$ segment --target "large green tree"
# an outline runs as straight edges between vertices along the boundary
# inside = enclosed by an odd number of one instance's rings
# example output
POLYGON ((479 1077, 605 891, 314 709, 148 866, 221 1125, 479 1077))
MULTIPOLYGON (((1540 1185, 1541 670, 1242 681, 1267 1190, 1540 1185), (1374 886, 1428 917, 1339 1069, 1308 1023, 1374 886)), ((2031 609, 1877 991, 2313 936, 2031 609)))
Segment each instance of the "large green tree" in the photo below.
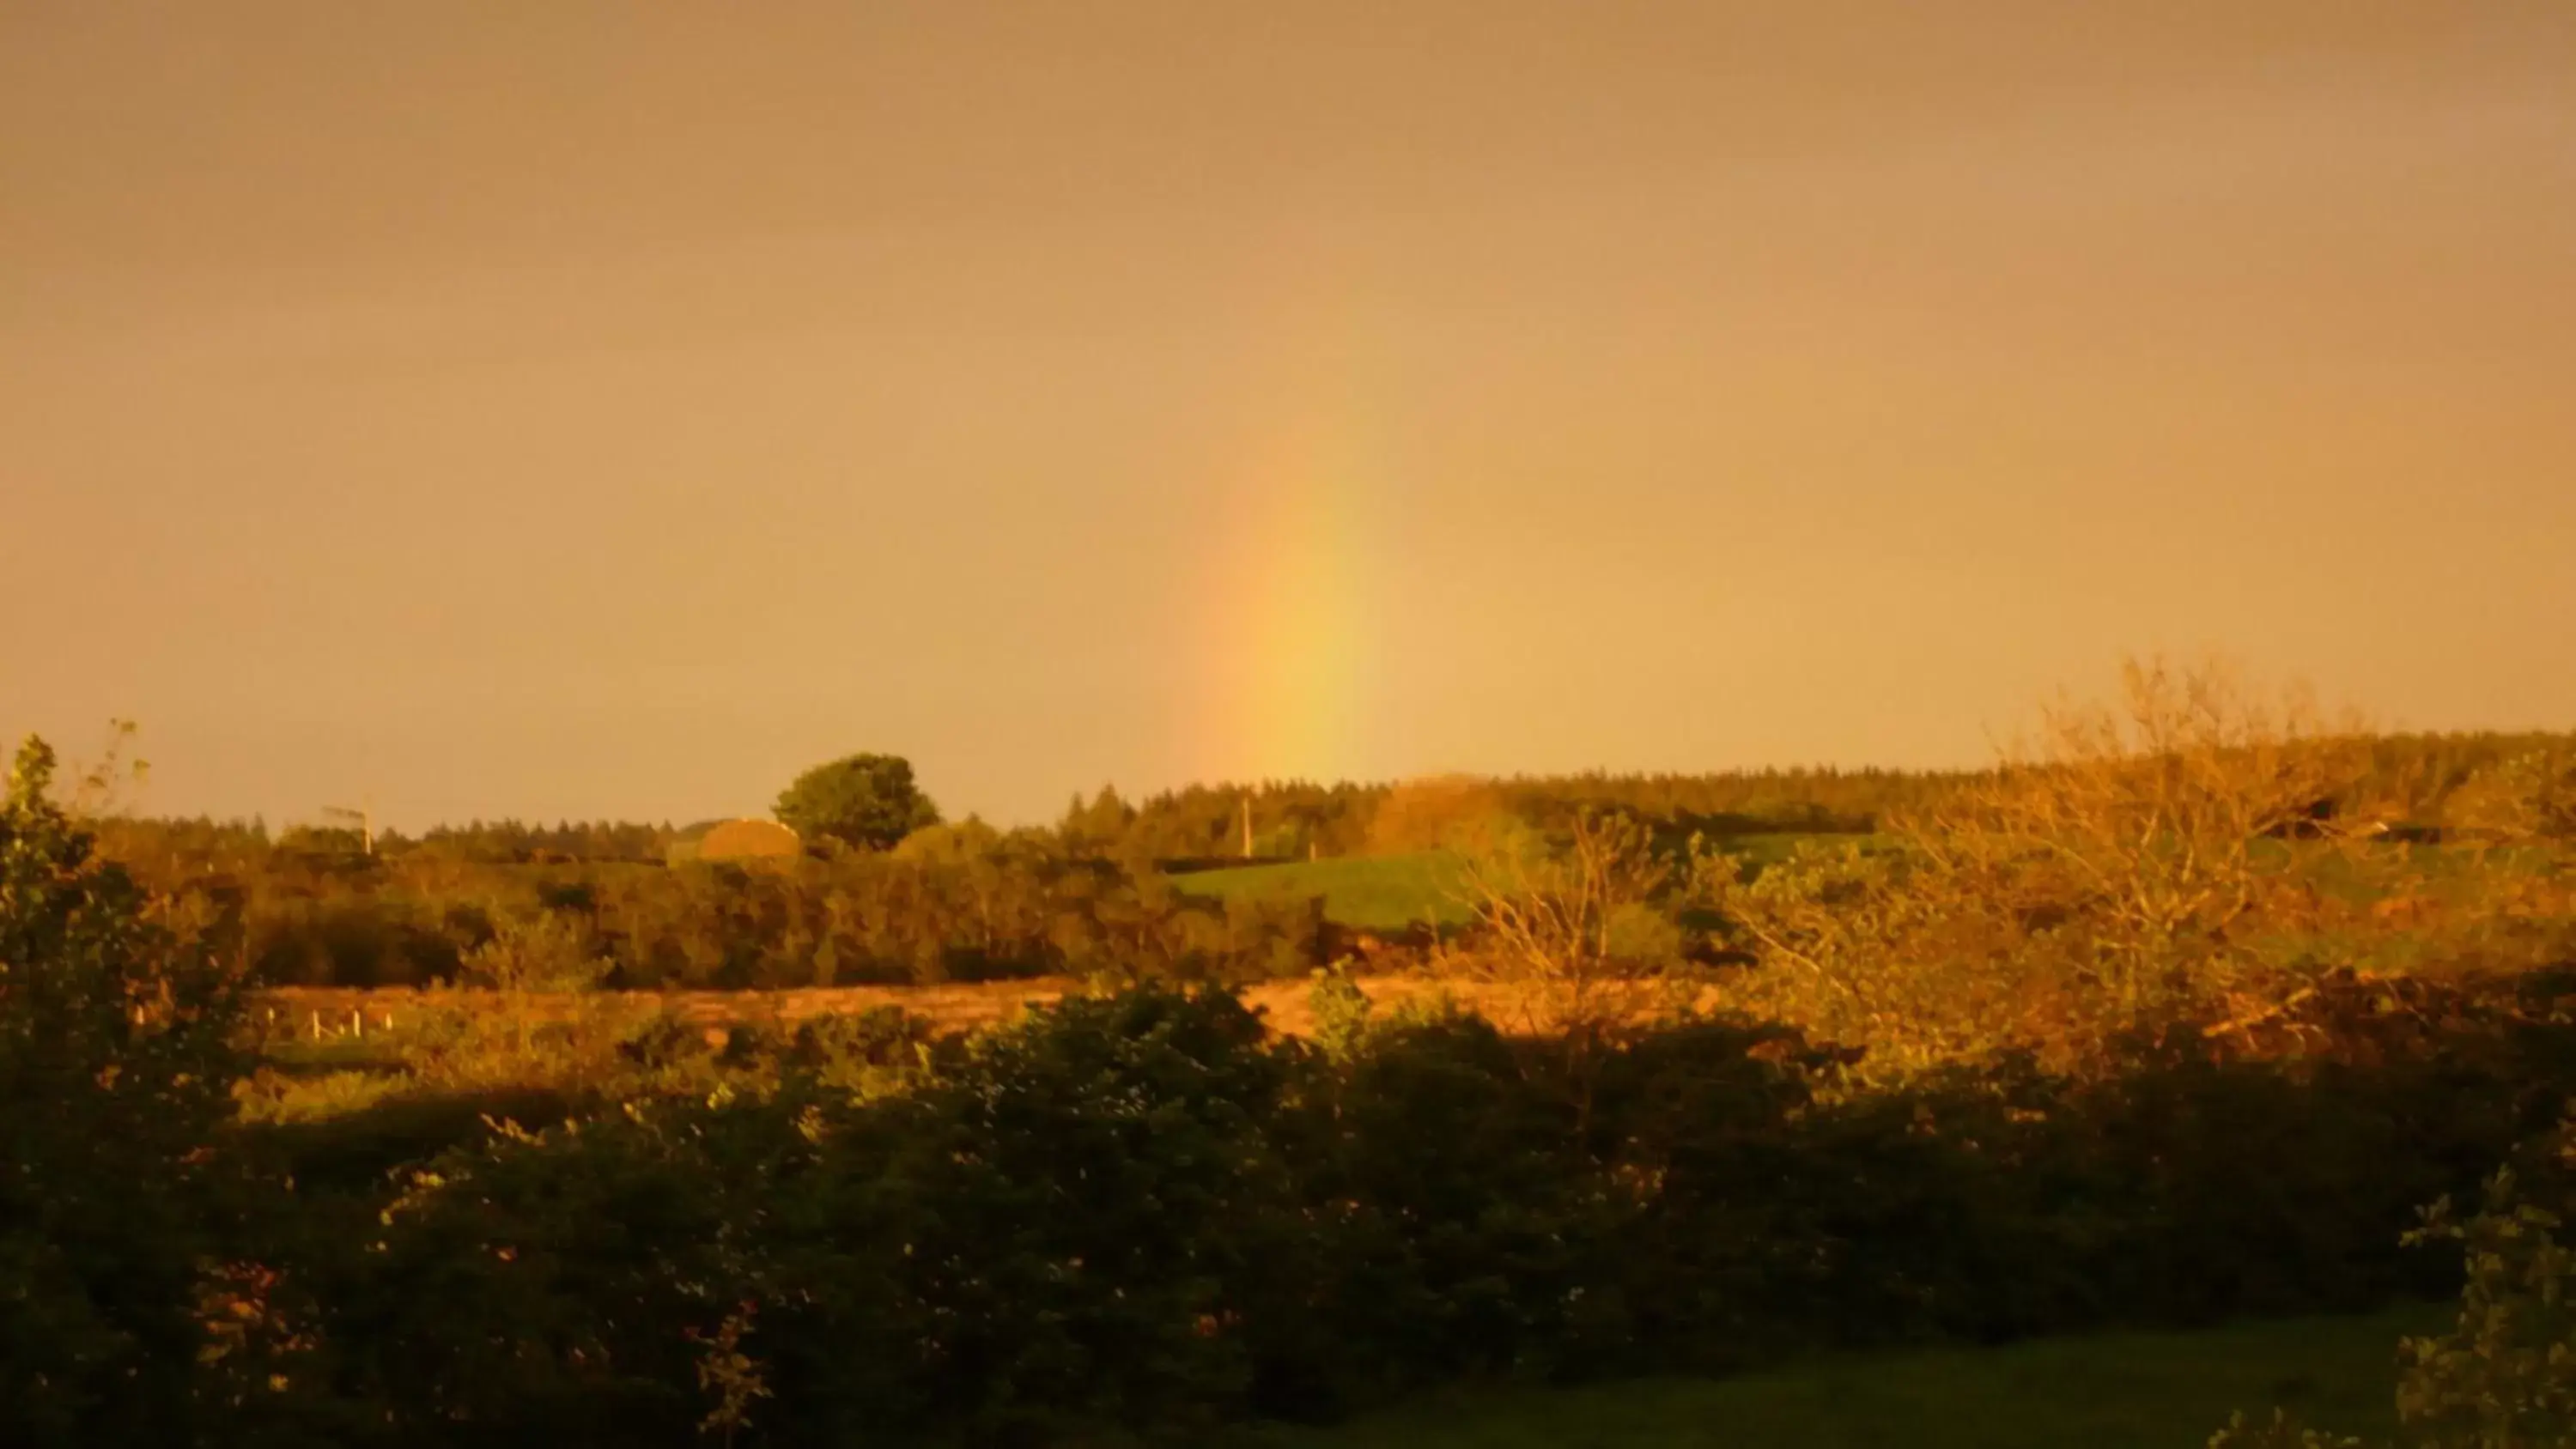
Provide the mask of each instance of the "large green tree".
POLYGON ((915 830, 940 823, 938 807, 917 787, 909 761, 897 756, 861 753, 815 767, 798 777, 780 796, 773 810, 779 820, 808 838, 823 837, 866 848, 882 849, 891 846, 915 830))

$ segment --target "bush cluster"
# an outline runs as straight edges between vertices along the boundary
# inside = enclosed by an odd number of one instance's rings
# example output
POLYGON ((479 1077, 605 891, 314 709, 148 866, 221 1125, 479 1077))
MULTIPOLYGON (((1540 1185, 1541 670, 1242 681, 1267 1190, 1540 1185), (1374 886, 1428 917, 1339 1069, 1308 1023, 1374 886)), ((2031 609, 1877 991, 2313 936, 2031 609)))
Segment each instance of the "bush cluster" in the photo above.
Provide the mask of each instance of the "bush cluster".
POLYGON ((844 853, 831 858, 759 863, 506 865, 272 853, 227 869, 183 863, 145 874, 165 894, 222 902, 241 923, 237 952, 253 978, 266 985, 370 987, 481 979, 495 945, 534 935, 567 940, 566 948, 601 964, 596 984, 612 989, 756 989, 865 984, 921 984, 1115 972, 1191 980, 1247 981, 1307 971, 1325 959, 1324 922, 1313 901, 1197 900, 1151 869, 1076 858, 997 838, 973 849, 844 853))
POLYGON ((472 1131, 376 1193, 311 1189, 274 1200, 275 1341, 242 1362, 265 1388, 239 1397, 261 1423, 398 1442, 686 1443, 720 1430, 741 1443, 1072 1442, 1121 1433, 1199 1438, 1248 1417, 1326 1418, 1441 1380, 1731 1369, 1789 1353, 2367 1306, 2440 1288, 2458 1261, 2398 1247, 2418 1204, 2468 1188, 2576 1093, 2576 1036, 2550 976, 2391 1004, 2357 981, 2303 1004, 2305 1056, 2145 1048, 2119 1076, 2076 1079, 2007 1061, 1894 1090, 1852 1091, 1849 1052, 1745 1020, 1687 1019, 1624 1038, 1571 1081, 1560 1054, 1449 1010, 1374 1018, 1354 995, 1327 1002, 1315 1043, 1276 1037, 1231 994, 1147 985, 1042 1007, 1009 1027, 934 1044, 893 1017, 772 1044, 757 1073, 536 1130, 472 1131))

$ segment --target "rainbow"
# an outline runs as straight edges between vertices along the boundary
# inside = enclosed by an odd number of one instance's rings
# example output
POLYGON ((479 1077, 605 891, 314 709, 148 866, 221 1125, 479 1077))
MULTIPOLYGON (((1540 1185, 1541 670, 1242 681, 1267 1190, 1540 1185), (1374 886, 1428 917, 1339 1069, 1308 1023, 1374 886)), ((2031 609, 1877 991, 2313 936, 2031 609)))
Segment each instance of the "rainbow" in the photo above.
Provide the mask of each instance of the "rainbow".
POLYGON ((1202 697, 1190 752, 1202 778, 1335 780, 1365 775, 1376 757, 1382 700, 1380 516, 1391 486, 1366 374, 1375 350, 1349 308, 1308 310, 1299 342, 1285 349, 1286 385, 1266 392, 1299 404, 1246 439, 1244 466, 1227 480, 1228 518, 1199 597, 1210 601, 1202 697))

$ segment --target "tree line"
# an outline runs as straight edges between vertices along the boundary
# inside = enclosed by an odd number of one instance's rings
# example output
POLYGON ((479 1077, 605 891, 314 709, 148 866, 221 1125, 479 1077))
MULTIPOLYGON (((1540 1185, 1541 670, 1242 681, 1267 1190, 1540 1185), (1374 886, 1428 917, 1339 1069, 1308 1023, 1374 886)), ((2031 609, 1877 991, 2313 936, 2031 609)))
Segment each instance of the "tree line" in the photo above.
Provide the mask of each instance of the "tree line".
POLYGON ((2137 669, 2118 707, 2050 713, 2040 749, 1887 819, 1871 841, 1817 839, 1761 872, 1640 812, 1484 813, 1490 782, 1424 784, 1406 818, 1443 827, 1477 893, 1479 928, 1440 964, 1519 989, 1508 1024, 1436 999, 1383 1008, 1342 972, 1316 977, 1306 1036, 1272 1032, 1149 903, 1168 878, 967 824, 916 829, 893 847, 755 868, 364 866, 527 877, 536 901, 458 955, 458 1015, 401 1044, 397 1073, 369 1091, 254 1030, 248 899, 236 890, 156 888, 48 800, 43 748, 22 753, 0 829, 0 1415, 18 1441, 249 1444, 1028 1444, 1210 1438, 1248 1418, 1327 1418, 1442 1382, 1734 1369, 1790 1354, 2361 1307, 2468 1281, 2462 1333, 2416 1352, 2404 1386, 2419 1444, 2548 1443, 2571 1381, 2555 1208, 2576 1205, 2560 1120, 2576 1079, 2576 755, 2552 743, 2479 757, 2428 796, 2429 756, 2278 716, 2203 679, 2137 669), (928 892, 942 949, 974 918, 1005 942, 1047 912, 1081 917, 1096 986, 988 1029, 946 1034, 897 1010, 705 1037, 684 1018, 540 1010, 625 966, 606 940, 789 941, 766 961, 812 964, 867 936, 870 890, 928 892), (635 928, 678 884, 707 891, 668 934, 635 928), (1010 895, 1030 879, 1112 902, 1072 913, 1010 895), (2481 1213, 2416 1215, 2490 1182, 2481 1213), (2410 820, 2453 840, 2391 839, 2410 820))
MULTIPOLYGON (((892 1014, 710 1044, 648 1028, 621 1049, 636 1075, 585 1100, 395 1102, 296 1127, 238 1120, 248 1001, 217 922, 143 890, 42 799, 43 754, 27 753, 0 821, 0 1039, 0 1418, 17 1444, 1037 1445, 1141 1438, 1206 1442, 1250 1418, 1328 1419, 1436 1383, 1738 1369, 1802 1353, 2365 1306, 2459 1281, 2456 1238, 2401 1244, 2418 1204, 2472 1191, 2493 1163, 2516 1162, 2521 1193, 2463 1231, 2529 1265, 2554 1221, 2520 1207, 2572 1197, 2549 1128, 2576 1089, 2576 986, 2562 970, 2391 987, 2348 978, 2287 1002, 2266 1033, 2236 1032, 2176 999, 2073 1071, 2016 1051, 1969 1053, 1897 1081, 1855 1074, 1874 1048, 1744 1016, 1679 1014, 1604 1037, 1580 1055, 1445 1006, 1380 1012, 1343 977, 1319 982, 1312 1038, 1280 1038, 1230 993, 1146 983, 1069 999, 978 1035, 937 1037, 892 1014)), ((2528 1351, 2550 1281, 2506 1282, 2477 1258, 2470 1301, 2514 1307, 2461 1339, 2494 1360, 2428 1352, 2426 1425, 2512 1429, 2548 1411, 2566 1355, 2528 1351)))
MULTIPOLYGON (((918 984, 1120 971, 1178 981, 1243 982, 1300 973, 1332 960, 1344 946, 1313 902, 1197 899, 1169 870, 1239 856, 1248 803, 1255 857, 1475 848, 1509 829, 1564 843, 1587 818, 1631 821, 1667 861, 1752 834, 1797 831, 1830 843, 1936 816, 2013 774, 1789 771, 1728 775, 1426 780, 1394 786, 1194 786, 1129 805, 1105 789, 1053 827, 1001 831, 974 820, 942 825, 903 767, 880 798, 887 757, 861 757, 859 790, 827 767, 781 796, 782 813, 804 824, 811 849, 799 860, 739 864, 673 861, 677 830, 647 825, 482 823, 379 838, 371 855, 347 838, 210 821, 104 817, 93 823, 102 851, 154 892, 239 914, 241 960, 253 979, 277 985, 392 986, 461 979, 470 954, 542 917, 555 923, 547 937, 611 989, 750 989, 845 984, 918 984), (855 808, 862 822, 836 837, 829 822, 855 808)), ((2564 736, 2362 736, 2345 750, 2349 766, 2306 786, 2297 813, 2394 822, 2414 831, 2576 830, 2576 808, 2550 802, 2546 761, 2574 757, 2564 736)))

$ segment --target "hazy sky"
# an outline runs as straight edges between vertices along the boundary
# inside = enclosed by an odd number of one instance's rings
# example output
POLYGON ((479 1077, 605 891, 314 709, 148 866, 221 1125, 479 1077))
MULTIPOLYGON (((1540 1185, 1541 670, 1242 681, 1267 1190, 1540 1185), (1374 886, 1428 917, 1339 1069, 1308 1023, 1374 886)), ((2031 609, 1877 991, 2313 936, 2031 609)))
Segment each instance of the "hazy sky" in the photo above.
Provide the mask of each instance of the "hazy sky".
POLYGON ((88 749, 111 714, 141 720, 157 809, 292 818, 366 794, 398 825, 472 816, 687 818, 759 810, 798 767, 857 748, 904 752, 951 811, 1051 818, 1072 790, 1219 776, 1968 760, 2048 687, 2103 681, 2124 649, 2223 647, 2403 726, 2576 726, 2576 4, 2323 0, 1953 3, 757 3, 0 0, 0 727, 88 749))

